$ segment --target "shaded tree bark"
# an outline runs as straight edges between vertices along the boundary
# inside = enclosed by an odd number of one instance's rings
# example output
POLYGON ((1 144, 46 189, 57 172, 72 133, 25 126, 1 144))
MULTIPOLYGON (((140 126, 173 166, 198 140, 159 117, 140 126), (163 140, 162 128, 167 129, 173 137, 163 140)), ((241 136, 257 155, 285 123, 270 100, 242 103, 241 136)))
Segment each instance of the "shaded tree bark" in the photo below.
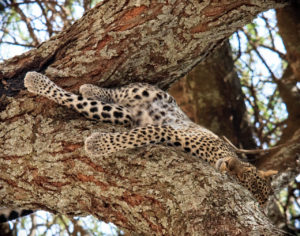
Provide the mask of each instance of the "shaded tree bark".
POLYGON ((32 70, 43 72, 64 88, 75 91, 82 83, 92 83, 104 86, 112 86, 141 81, 156 84, 162 88, 166 88, 173 82, 186 73, 236 30, 250 20, 259 12, 269 8, 282 6, 281 1, 232 1, 218 2, 176 1, 169 3, 151 1, 143 5, 133 1, 120 2, 116 1, 104 1, 89 11, 78 21, 69 28, 33 50, 20 56, 8 60, 0 65, 1 92, 0 121, 0 206, 18 207, 19 206, 62 213, 70 216, 92 214, 102 220, 111 221, 126 231, 139 234, 190 235, 274 235, 275 229, 265 216, 261 212, 248 191, 227 176, 219 173, 206 164, 175 149, 164 147, 151 147, 120 152, 113 155, 96 158, 87 157, 82 147, 84 139, 94 131, 112 132, 125 129, 120 127, 113 127, 86 120, 74 112, 60 107, 44 98, 33 96, 23 90, 23 79, 26 72, 32 70))

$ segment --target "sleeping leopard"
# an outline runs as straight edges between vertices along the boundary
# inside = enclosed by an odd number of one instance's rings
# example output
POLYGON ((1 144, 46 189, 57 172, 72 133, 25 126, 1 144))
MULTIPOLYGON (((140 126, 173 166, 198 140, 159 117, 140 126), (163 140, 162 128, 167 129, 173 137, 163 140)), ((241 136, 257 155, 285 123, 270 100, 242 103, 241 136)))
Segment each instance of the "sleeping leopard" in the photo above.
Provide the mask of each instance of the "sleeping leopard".
POLYGON ((178 106, 174 98, 166 92, 152 85, 143 83, 134 83, 123 87, 111 89, 98 87, 90 84, 84 84, 79 88, 80 95, 73 94, 59 87, 44 75, 36 72, 28 72, 25 77, 24 84, 28 91, 35 94, 44 96, 53 101, 61 105, 74 109, 89 119, 98 120, 105 123, 115 124, 130 127, 128 131, 124 132, 110 133, 94 133, 85 140, 85 150, 88 156, 99 156, 131 148, 142 147, 153 144, 158 144, 177 147, 190 154, 208 163, 220 171, 234 177, 243 186, 249 190, 261 205, 265 203, 272 191, 271 184, 271 176, 277 173, 274 171, 261 171, 249 163, 244 162, 239 159, 235 151, 229 144, 212 132, 205 128, 192 122, 182 110, 178 106))

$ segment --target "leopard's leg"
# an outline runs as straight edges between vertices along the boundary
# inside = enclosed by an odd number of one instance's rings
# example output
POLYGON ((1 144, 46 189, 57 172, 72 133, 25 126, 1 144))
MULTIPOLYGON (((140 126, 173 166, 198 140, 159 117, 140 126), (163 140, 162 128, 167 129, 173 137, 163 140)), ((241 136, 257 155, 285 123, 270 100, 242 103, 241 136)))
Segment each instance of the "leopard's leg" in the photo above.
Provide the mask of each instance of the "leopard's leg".
POLYGON ((83 97, 90 98, 110 103, 117 103, 124 106, 129 107, 136 107, 142 104, 155 102, 159 101, 162 103, 167 104, 176 103, 173 97, 166 92, 152 85, 143 83, 134 83, 118 88, 108 89, 110 88, 104 88, 89 84, 85 84, 80 87, 79 91, 83 97))
POLYGON ((173 127, 166 125, 162 126, 150 125, 145 127, 138 127, 127 132, 117 133, 95 133, 86 139, 85 144, 85 149, 88 154, 92 156, 100 156, 105 154, 132 148, 146 146, 152 144, 161 144, 175 146, 194 156, 198 157, 207 162, 218 170, 223 171, 237 179, 240 183, 250 191, 259 202, 260 204, 264 204, 272 190, 270 184, 270 179, 260 172, 253 165, 240 161, 235 153, 228 144, 221 139, 214 135, 199 133, 193 133, 189 130, 174 129, 173 127))
POLYGON ((86 151, 89 155, 96 156, 100 156, 104 154, 116 152, 122 150, 145 146, 153 144, 161 144, 169 146, 174 146, 181 149, 186 152, 198 157, 214 166, 215 162, 215 154, 227 156, 227 150, 222 148, 220 141, 223 141, 213 134, 210 138, 204 137, 200 138, 201 134, 193 134, 191 135, 188 129, 176 129, 169 125, 146 125, 148 126, 135 128, 126 132, 116 133, 94 133, 85 140, 85 147, 86 151), (207 149, 207 142, 211 142, 215 152, 211 152, 211 149, 207 149))
POLYGON ((85 144, 85 149, 88 154, 92 156, 99 156, 127 149, 146 146, 152 144, 161 144, 171 142, 172 137, 171 136, 172 128, 168 126, 163 126, 149 125, 145 127, 138 127, 131 130, 127 132, 117 133, 94 133, 86 139, 85 144))
POLYGON ((90 84, 85 84, 81 86, 80 85, 79 91, 85 99, 86 98, 90 98, 96 100, 97 100, 108 103, 118 103, 118 99, 119 97, 116 89, 111 89, 103 88, 90 84))
POLYGON ((24 84, 27 89, 32 93, 44 96, 54 101, 59 104, 66 106, 70 108, 73 108, 88 118, 114 124, 132 125, 133 120, 131 115, 131 111, 124 107, 117 104, 106 103, 101 101, 82 97, 84 96, 74 94, 66 91, 58 86, 54 83, 46 76, 36 72, 28 72, 24 80, 24 84))

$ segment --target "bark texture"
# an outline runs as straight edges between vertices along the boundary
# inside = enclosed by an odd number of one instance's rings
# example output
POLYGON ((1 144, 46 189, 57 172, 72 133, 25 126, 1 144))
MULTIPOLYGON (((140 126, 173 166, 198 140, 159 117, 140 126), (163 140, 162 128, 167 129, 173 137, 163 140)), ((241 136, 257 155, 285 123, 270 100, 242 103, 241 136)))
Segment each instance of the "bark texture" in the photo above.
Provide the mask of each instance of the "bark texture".
POLYGON ((153 234, 181 235, 187 233, 193 235, 213 235, 217 233, 231 235, 238 235, 242 232, 246 234, 255 235, 263 232, 272 236, 272 226, 261 212, 248 191, 244 189, 226 176, 216 172, 213 168, 183 153, 171 148, 161 147, 149 147, 145 149, 131 150, 109 156, 104 156, 98 159, 92 159, 86 156, 82 147, 83 138, 88 136, 92 130, 103 131, 119 131, 119 127, 114 128, 87 121, 82 118, 73 118, 60 107, 47 108, 58 115, 51 117, 45 117, 37 113, 35 100, 29 99, 19 101, 21 104, 13 103, 16 113, 6 116, 5 119, 18 119, 11 125, 2 123, 0 136, 5 138, 1 144, 4 149, 1 154, 0 174, 1 186, 1 205, 10 206, 20 205, 24 207, 43 209, 53 212, 58 212, 70 215, 83 215, 92 214, 102 220, 113 222, 123 229, 136 233, 153 234), (23 103, 32 108, 21 118, 17 118, 25 110, 19 110, 23 103))
POLYGON ((262 214, 250 193, 225 175, 218 173, 210 166, 175 149, 164 147, 151 147, 123 152, 94 159, 86 156, 82 147, 84 139, 94 131, 111 132, 125 129, 119 127, 113 127, 86 120, 76 113, 60 107, 44 98, 33 96, 23 90, 23 79, 26 72, 33 70, 43 72, 64 88, 75 91, 82 83, 92 83, 104 86, 115 86, 139 81, 158 84, 161 88, 165 88, 188 71, 228 37, 234 31, 248 22, 259 12, 272 7, 282 6, 281 1, 176 1, 166 2, 146 1, 142 4, 137 1, 127 1, 121 2, 113 0, 103 2, 88 12, 78 21, 68 29, 42 44, 36 49, 7 61, 0 65, 1 92, 0 118, 0 206, 19 206, 62 213, 72 216, 92 214, 102 220, 112 222, 131 234, 194 235, 274 235, 275 230, 266 217, 262 214))
POLYGON ((31 70, 44 71, 47 76, 54 79, 59 85, 73 89, 86 82, 95 83, 104 86, 112 86, 126 84, 136 81, 155 83, 164 88, 168 87, 171 83, 180 78, 210 53, 237 29, 253 19, 257 13, 275 7, 283 6, 282 0, 270 0, 258 1, 254 0, 226 1, 143 1, 129 1, 105 0, 94 8, 86 13, 83 18, 75 22, 71 27, 43 43, 37 48, 19 57, 15 57, 0 66, 1 72, 2 87, 0 91, 7 94, 13 94, 16 90, 24 88, 22 82, 26 72, 31 70))

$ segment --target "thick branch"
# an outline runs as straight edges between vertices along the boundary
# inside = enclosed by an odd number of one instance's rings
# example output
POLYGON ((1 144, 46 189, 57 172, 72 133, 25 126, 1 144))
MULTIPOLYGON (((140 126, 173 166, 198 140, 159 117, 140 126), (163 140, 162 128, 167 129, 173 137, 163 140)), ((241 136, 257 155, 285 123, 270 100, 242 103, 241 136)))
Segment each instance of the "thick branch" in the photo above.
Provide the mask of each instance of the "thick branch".
POLYGON ((188 232, 192 235, 199 235, 200 231, 213 235, 217 233, 231 235, 246 234, 256 232, 274 235, 272 227, 258 209, 258 205, 254 203, 250 193, 225 175, 218 173, 211 167, 194 158, 172 148, 160 147, 149 147, 145 149, 130 150, 110 156, 104 156, 97 159, 91 159, 86 156, 82 147, 84 138, 94 131, 108 132, 117 131, 122 127, 110 127, 86 120, 66 111, 62 108, 51 102, 45 107, 41 108, 37 103, 41 98, 16 99, 9 105, 9 109, 1 114, 1 118, 8 121, 0 123, 0 144, 2 148, 0 152, 0 204, 14 207, 18 205, 25 207, 43 209, 54 212, 58 212, 73 216, 92 214, 100 219, 113 222, 122 228, 131 232, 150 234, 154 232, 158 234, 182 235, 188 232), (48 117, 44 116, 45 111, 53 115, 48 117))
POLYGON ((0 87, 0 93, 13 94, 21 88, 22 80, 26 72, 31 70, 40 71, 46 70, 46 74, 52 78, 62 78, 57 81, 59 85, 78 88, 79 85, 85 82, 106 85, 119 85, 137 81, 156 83, 161 87, 165 88, 186 73, 236 30, 246 24, 258 13, 269 8, 282 6, 281 0, 255 1, 231 1, 227 2, 185 1, 160 2, 152 1, 146 2, 110 0, 105 0, 89 11, 69 28, 26 54, 9 60, 0 66, 0 79, 9 81, 5 89, 0 87))

